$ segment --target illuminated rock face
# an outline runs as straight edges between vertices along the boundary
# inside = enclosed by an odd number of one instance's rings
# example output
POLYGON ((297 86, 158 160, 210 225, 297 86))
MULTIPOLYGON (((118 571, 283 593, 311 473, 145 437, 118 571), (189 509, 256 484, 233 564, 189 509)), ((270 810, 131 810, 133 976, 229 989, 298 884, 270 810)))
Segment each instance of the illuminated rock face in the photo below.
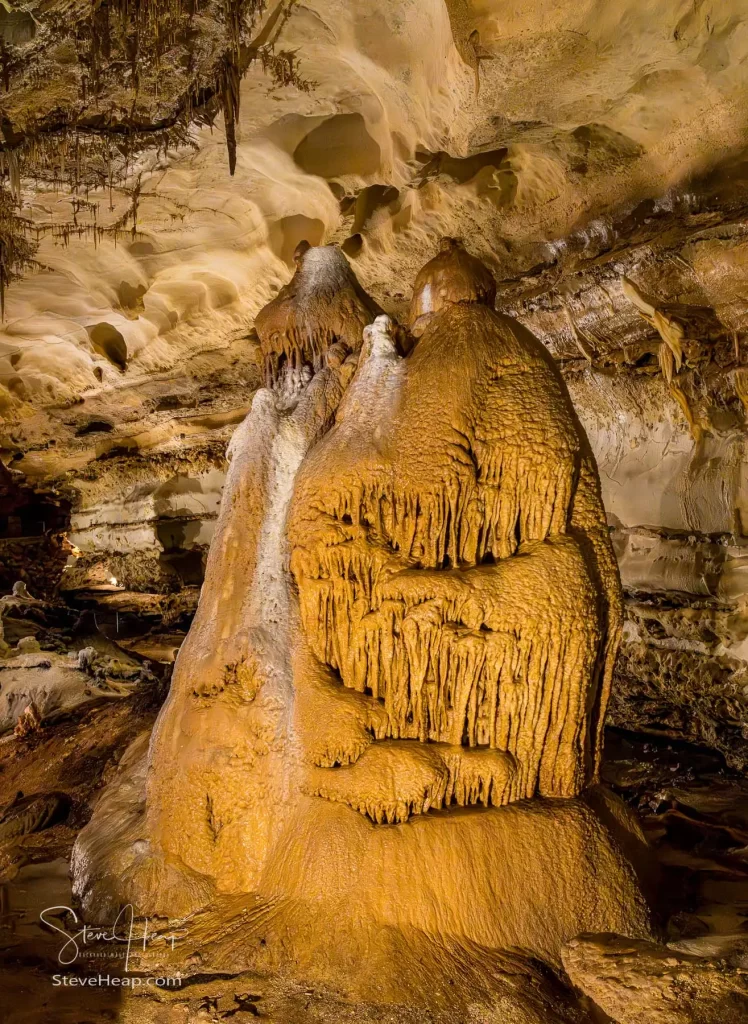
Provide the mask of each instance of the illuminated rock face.
MULTIPOLYGON (((396 327, 382 315, 363 331, 363 346, 333 323, 353 292, 367 308, 352 272, 318 275, 315 285, 331 310, 324 344, 304 347, 293 332, 275 331, 272 389, 261 390, 230 444, 230 467, 197 615, 177 661, 171 691, 149 744, 133 748, 75 848, 76 889, 90 915, 102 915, 124 900, 147 912, 183 917, 205 906, 215 922, 201 946, 226 964, 220 920, 225 894, 246 894, 252 908, 241 926, 243 957, 261 944, 266 967, 293 962, 293 970, 372 1001, 444 1002, 444 978, 462 977, 446 1001, 501 989, 509 948, 558 964, 562 944, 583 931, 648 935, 648 912, 628 853, 646 844, 622 805, 595 787, 602 723, 620 631, 620 593, 592 459, 562 383, 540 342, 514 322, 493 312, 488 272, 452 244, 419 277, 419 288, 440 284, 412 300, 421 338, 405 359, 396 351, 396 327)), ((342 265, 339 252, 326 248, 301 252, 301 267, 342 265)), ((277 309, 257 319, 261 340, 277 309)))
POLYGON ((342 252, 335 245, 310 247, 305 241, 297 246, 294 256, 297 269, 291 281, 257 314, 256 325, 264 356, 266 382, 271 385, 277 382, 284 368, 299 369, 306 364, 317 370, 323 366, 328 348, 334 344, 342 345, 349 353, 359 350, 363 328, 380 312, 378 306, 362 289, 342 252))
MULTIPOLYGON (((319 792, 351 804, 378 820, 403 820, 410 813, 453 802, 502 804, 536 795, 573 797, 595 778, 600 728, 619 639, 620 595, 594 467, 564 387, 542 345, 525 330, 480 302, 489 289, 464 287, 466 254, 454 248, 456 301, 437 302, 449 277, 450 252, 437 256, 430 322, 407 361, 397 357, 387 317, 366 329, 363 362, 339 410, 335 426, 306 459, 297 480, 289 527, 304 632, 315 656, 368 702, 369 737, 434 742, 420 804, 405 795, 382 807, 366 790, 388 755, 374 746, 358 781, 343 784, 320 773, 319 792)), ((362 737, 352 734, 350 748, 337 734, 318 764, 351 764, 361 753, 362 737)), ((427 301, 417 294, 412 303, 420 317, 427 301)), ((432 289, 427 268, 419 275, 423 290, 432 289)))
POLYGON ((416 277, 409 312, 409 321, 412 331, 422 333, 428 318, 451 303, 480 303, 493 308, 496 296, 496 283, 488 268, 468 252, 455 239, 443 238, 440 244, 439 254, 421 269, 416 277))

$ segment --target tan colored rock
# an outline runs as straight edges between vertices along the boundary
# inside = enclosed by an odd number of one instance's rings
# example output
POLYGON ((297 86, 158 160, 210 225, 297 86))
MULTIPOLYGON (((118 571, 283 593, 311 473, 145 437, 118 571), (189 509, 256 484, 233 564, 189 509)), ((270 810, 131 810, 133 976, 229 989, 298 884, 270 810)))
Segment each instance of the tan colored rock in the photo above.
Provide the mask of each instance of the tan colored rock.
POLYGON ((73 659, 53 652, 19 653, 0 662, 0 734, 15 729, 18 722, 25 723, 29 721, 28 708, 32 708, 38 722, 48 722, 56 717, 73 712, 92 700, 91 677, 80 669, 73 659))
MULTIPOLYGON (((300 668, 314 678, 307 749, 319 749, 321 717, 330 746, 314 762, 322 769, 344 764, 333 773, 311 772, 309 788, 389 822, 452 802, 501 804, 535 795, 574 796, 595 778, 599 737, 620 631, 620 591, 593 462, 561 380, 543 348, 526 330, 485 306, 487 268, 471 276, 474 259, 451 244, 446 255, 459 261, 459 273, 449 274, 449 262, 436 258, 419 277, 424 290, 434 262, 442 266, 445 295, 409 358, 398 358, 389 321, 380 317, 367 332, 362 363, 340 407, 335 425, 301 465, 290 514, 291 565, 298 585, 302 623, 313 657, 330 668, 325 715, 317 712, 325 669, 300 668), (365 730, 378 738, 448 744, 444 752, 402 747, 399 761, 410 757, 401 795, 378 804, 382 778, 394 770, 386 748, 361 753, 365 730), (351 701, 336 681, 359 695, 359 730, 351 730, 348 748, 335 723, 351 715, 351 701)), ((303 726, 305 688, 297 699, 298 721, 303 726)))
POLYGON ((615 935, 592 935, 574 939, 562 953, 563 965, 574 984, 589 996, 618 1024, 743 1024, 748 1018, 748 965, 736 966, 715 958, 691 955, 649 942, 632 940, 615 935))
POLYGON ((420 270, 415 280, 408 317, 410 328, 421 331, 419 320, 439 311, 449 304, 460 302, 481 303, 493 308, 496 296, 496 283, 489 269, 466 250, 456 239, 446 237, 440 240, 439 253, 420 270))
POLYGON ((512 1005, 510 975, 531 976, 528 957, 558 965, 562 946, 581 931, 606 930, 649 936, 649 913, 636 873, 646 843, 622 804, 592 787, 597 777, 601 727, 620 629, 620 596, 594 466, 559 375, 541 345, 517 324, 474 299, 478 288, 456 276, 448 303, 434 312, 414 350, 402 359, 387 316, 366 328, 358 362, 336 343, 315 376, 303 368, 256 394, 250 414, 231 440, 229 471, 197 615, 175 665, 172 687, 147 749, 144 740, 125 757, 119 781, 106 792, 74 851, 75 888, 90 916, 104 916, 123 902, 169 918, 185 918, 200 968, 284 970, 344 992, 352 1000, 446 1007, 512 1005))
POLYGON ((39 730, 41 725, 41 719, 37 708, 32 700, 23 710, 17 720, 13 731, 16 738, 23 738, 39 730))
POLYGON ((342 252, 334 245, 313 247, 303 241, 297 246, 294 256, 296 270, 292 279, 258 314, 255 324, 264 356, 266 383, 276 382, 284 365, 297 369, 307 364, 317 370, 321 368, 328 349, 339 342, 347 352, 357 351, 361 343, 363 329, 379 311, 379 307, 364 291, 342 252))

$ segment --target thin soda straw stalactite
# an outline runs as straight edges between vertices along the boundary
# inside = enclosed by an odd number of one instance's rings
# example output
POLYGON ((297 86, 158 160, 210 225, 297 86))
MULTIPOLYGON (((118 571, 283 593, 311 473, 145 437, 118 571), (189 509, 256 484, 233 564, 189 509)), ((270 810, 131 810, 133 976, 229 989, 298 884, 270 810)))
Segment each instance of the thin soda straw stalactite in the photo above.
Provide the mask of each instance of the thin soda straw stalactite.
POLYGON ((89 206, 75 205, 71 223, 41 228, 66 242, 71 237, 119 237, 123 224, 105 225, 97 215, 98 203, 90 193, 108 192, 110 212, 115 190, 130 190, 134 196, 128 216, 134 237, 137 232, 137 209, 140 185, 130 188, 126 181, 140 153, 196 146, 194 128, 213 125, 219 114, 223 114, 229 173, 235 174, 241 79, 256 61, 276 85, 309 91, 313 84, 300 75, 295 53, 276 49, 279 35, 290 14, 291 3, 272 15, 267 25, 254 36, 267 6, 262 0, 55 0, 38 18, 35 36, 27 46, 0 44, 0 76, 4 101, 0 108, 0 190, 10 193, 10 200, 3 199, 3 242, 0 251, 0 303, 8 284, 33 265, 35 225, 20 213, 22 182, 33 192, 46 187, 84 197, 89 206), (69 42, 75 59, 68 73, 69 99, 46 109, 42 106, 49 77, 47 50, 69 42), (217 34, 206 35, 203 25, 220 26, 217 34), (25 234, 27 246, 17 241, 25 234))
POLYGON ((37 246, 32 236, 33 226, 31 222, 19 214, 19 203, 11 191, 5 188, 0 188, 0 317, 4 319, 5 311, 5 296, 8 285, 25 271, 36 266, 35 255, 37 246))

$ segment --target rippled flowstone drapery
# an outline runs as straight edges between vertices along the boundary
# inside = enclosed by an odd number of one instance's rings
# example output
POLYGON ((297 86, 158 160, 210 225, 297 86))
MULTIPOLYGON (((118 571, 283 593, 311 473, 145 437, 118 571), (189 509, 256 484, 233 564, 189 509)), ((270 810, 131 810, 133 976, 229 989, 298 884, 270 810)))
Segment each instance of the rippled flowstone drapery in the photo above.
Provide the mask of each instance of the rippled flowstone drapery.
POLYGON ((593 460, 560 377, 539 341, 513 321, 495 313, 489 272, 450 241, 419 276, 412 305, 412 337, 383 315, 361 330, 373 308, 341 254, 331 246, 297 250, 297 277, 256 321, 272 386, 259 392, 230 446, 230 468, 197 615, 177 662, 171 692, 150 740, 134 745, 78 842, 74 858, 76 888, 89 915, 104 918, 123 902, 169 918, 189 918, 190 968, 284 967, 362 1000, 445 1004, 502 1000, 513 986, 544 999, 527 957, 558 965, 562 945, 582 931, 649 935, 649 914, 635 871, 646 844, 625 808, 597 785, 600 735, 620 632, 620 593, 593 460))

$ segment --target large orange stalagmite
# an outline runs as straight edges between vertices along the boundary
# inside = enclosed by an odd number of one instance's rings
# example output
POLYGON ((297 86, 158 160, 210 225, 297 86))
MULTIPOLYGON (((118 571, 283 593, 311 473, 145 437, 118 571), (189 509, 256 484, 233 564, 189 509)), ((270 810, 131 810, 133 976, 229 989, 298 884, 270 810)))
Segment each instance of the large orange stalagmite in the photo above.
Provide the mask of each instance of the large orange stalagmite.
MULTIPOLYGON (((303 626, 312 650, 349 687, 382 703, 387 719, 376 731, 380 737, 444 744, 445 771, 440 769, 424 798, 426 809, 453 801, 501 804, 536 795, 575 796, 595 778, 600 731, 621 624, 619 585, 592 461, 563 385, 542 345, 520 326, 477 302, 449 302, 433 315, 410 358, 398 359, 387 318, 379 318, 368 332, 368 352, 339 411, 335 426, 307 458, 297 480, 289 527, 303 626)), ((399 810, 386 806, 374 812, 385 820, 400 820, 399 810)), ((340 792, 339 783, 319 781, 326 793, 340 792)), ((335 750, 334 760, 350 762, 347 751, 335 750)))
POLYGON ((133 747, 75 848, 76 889, 90 915, 101 917, 126 900, 145 912, 185 919, 201 967, 282 969, 364 1000, 515 1006, 507 992, 532 987, 528 956, 558 965, 562 944, 583 931, 648 935, 648 912, 633 862, 646 851, 643 837, 623 806, 597 784, 602 726, 621 625, 620 589, 592 457, 562 381, 544 347, 519 324, 493 311, 494 285, 488 270, 451 240, 419 274, 410 312, 416 346, 403 358, 402 330, 377 311, 334 246, 300 250, 295 280, 257 319, 272 388, 260 390, 230 446, 230 467, 198 612, 176 665, 171 691, 150 740, 133 747))

